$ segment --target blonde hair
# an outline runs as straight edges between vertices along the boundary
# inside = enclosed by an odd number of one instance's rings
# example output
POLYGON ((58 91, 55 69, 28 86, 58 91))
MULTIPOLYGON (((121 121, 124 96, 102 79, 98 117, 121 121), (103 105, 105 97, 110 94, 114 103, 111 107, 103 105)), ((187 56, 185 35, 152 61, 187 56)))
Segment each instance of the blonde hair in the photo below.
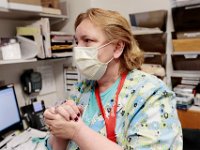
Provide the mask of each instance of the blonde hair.
POLYGON ((75 22, 75 31, 77 27, 83 20, 88 19, 93 23, 98 26, 101 27, 106 36, 107 36, 108 40, 120 40, 124 42, 125 46, 122 54, 120 57, 120 72, 123 71, 128 71, 132 70, 136 68, 140 68, 140 67, 144 60, 143 53, 138 46, 137 42, 135 40, 131 31, 131 27, 127 20, 117 12, 115 11, 108 10, 104 10, 99 8, 90 8, 92 9, 88 9, 85 13, 81 13, 77 18, 75 22))

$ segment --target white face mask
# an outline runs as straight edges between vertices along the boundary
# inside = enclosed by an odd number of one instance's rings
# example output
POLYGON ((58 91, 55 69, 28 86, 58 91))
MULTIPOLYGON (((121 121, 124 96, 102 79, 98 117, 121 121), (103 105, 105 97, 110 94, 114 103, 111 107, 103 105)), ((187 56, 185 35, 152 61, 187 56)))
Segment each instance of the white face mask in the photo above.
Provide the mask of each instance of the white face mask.
POLYGON ((112 42, 110 42, 106 44, 97 48, 98 47, 74 47, 73 49, 74 53, 74 57, 76 65, 81 74, 85 76, 87 78, 85 79, 94 80, 99 80, 104 74, 107 68, 108 63, 112 61, 113 59, 113 58, 107 62, 105 63, 100 62, 98 59, 98 50, 110 44, 112 42))

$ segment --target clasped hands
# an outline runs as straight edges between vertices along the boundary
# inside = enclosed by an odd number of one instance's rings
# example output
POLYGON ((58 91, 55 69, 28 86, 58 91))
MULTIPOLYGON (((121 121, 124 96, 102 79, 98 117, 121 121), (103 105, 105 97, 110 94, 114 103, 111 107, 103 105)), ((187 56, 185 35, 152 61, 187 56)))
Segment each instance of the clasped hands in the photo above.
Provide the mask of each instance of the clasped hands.
POLYGON ((59 138, 66 139, 66 140, 70 139, 73 140, 80 129, 83 124, 84 126, 84 124, 81 118, 81 115, 83 111, 83 109, 81 106, 77 106, 74 101, 70 100, 67 100, 66 102, 58 106, 49 108, 45 110, 44 115, 45 122, 48 127, 49 127, 51 134, 59 138))

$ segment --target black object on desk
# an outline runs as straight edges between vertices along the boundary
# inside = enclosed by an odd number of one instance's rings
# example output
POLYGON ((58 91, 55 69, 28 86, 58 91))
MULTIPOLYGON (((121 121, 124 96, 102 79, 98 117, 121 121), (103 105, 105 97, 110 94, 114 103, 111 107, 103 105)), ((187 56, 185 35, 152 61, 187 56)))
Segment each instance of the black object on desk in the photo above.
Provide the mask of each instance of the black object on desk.
POLYGON ((46 129, 46 125, 45 125, 43 117, 43 113, 45 109, 44 101, 36 101, 38 102, 33 102, 32 104, 21 107, 21 110, 23 114, 23 116, 29 127, 30 127, 44 131, 48 130, 46 129))

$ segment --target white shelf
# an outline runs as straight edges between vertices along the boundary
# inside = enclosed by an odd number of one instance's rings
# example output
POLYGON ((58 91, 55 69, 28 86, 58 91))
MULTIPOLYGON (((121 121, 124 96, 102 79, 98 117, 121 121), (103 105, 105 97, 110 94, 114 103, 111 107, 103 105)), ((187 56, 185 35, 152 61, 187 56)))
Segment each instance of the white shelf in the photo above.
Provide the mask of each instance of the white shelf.
POLYGON ((11 60, 0 60, 0 65, 11 64, 21 63, 36 62, 49 61, 53 62, 58 61, 62 61, 69 57, 72 57, 72 53, 69 54, 69 55, 61 57, 55 57, 42 59, 38 59, 36 58, 24 60, 25 59, 11 60))
POLYGON ((42 17, 46 17, 50 19, 51 20, 67 20, 69 17, 66 15, 49 14, 40 12, 27 11, 17 10, 8 9, 0 8, 0 18, 5 19, 22 20, 31 20, 38 19, 42 17))
POLYGON ((191 51, 193 52, 173 52, 172 55, 199 55, 200 53, 200 51, 195 51, 197 52, 191 51))
POLYGON ((200 71, 173 71, 171 75, 171 77, 192 77, 190 78, 195 77, 193 78, 197 77, 200 77, 200 71))
POLYGON ((37 60, 35 57, 34 59, 22 60, 24 59, 14 60, 0 60, 0 65, 9 64, 23 63, 32 62, 36 62, 37 60))

